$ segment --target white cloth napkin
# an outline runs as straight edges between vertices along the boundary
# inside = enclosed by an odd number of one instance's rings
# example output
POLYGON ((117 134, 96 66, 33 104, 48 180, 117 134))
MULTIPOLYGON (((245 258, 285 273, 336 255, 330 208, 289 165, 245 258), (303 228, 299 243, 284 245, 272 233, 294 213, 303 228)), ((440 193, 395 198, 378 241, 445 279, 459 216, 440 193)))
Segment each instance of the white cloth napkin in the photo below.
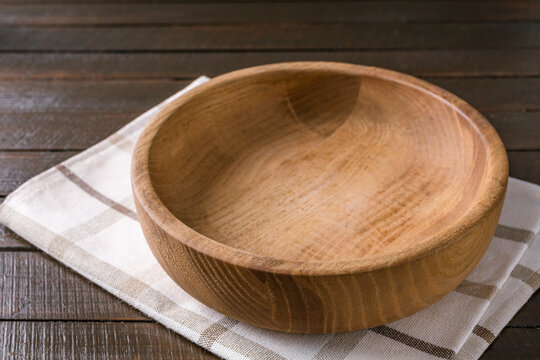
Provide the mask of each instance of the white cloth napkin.
POLYGON ((189 86, 139 117, 119 131, 91 148, 28 181, 8 197, 0 207, 0 221, 24 238, 76 271, 162 324, 221 357, 232 359, 429 359, 437 358, 477 359, 518 310, 540 285, 540 235, 540 186, 514 179, 510 180, 502 216, 494 238, 479 265, 459 287, 435 304, 407 318, 369 330, 331 335, 302 335, 281 333, 245 325, 216 312, 195 300, 174 283, 159 266, 147 245, 137 221, 130 185, 130 163, 132 149, 141 131, 163 105, 209 79, 202 76, 189 86))

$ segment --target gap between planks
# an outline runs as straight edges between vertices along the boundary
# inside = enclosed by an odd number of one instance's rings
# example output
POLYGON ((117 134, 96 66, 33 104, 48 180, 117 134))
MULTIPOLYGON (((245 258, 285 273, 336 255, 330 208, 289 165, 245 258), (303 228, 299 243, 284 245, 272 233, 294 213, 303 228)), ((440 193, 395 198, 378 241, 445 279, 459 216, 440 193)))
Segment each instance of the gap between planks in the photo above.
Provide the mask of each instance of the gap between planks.
POLYGON ((465 49, 540 48, 540 23, 527 22, 525 23, 484 23, 462 24, 451 23, 433 24, 368 24, 346 23, 324 24, 255 24, 207 26, 199 25, 161 27, 157 26, 120 27, 0 27, 0 32, 4 40, 0 45, 0 49, 7 51, 50 50, 104 51, 109 50, 121 51, 196 50, 275 50, 310 50, 411 49, 465 49), (497 34, 497 38, 493 39, 493 34, 497 34))
POLYGON ((198 3, 152 4, 49 4, 27 4, 8 5, 0 3, 0 23, 6 26, 32 25, 41 26, 149 26, 167 26, 196 24, 203 25, 260 23, 342 23, 346 22, 361 23, 445 23, 452 22, 461 23, 512 22, 535 21, 540 20, 540 5, 528 2, 527 7, 517 2, 491 2, 489 6, 469 1, 444 1, 440 2, 394 1, 384 3, 374 1, 364 2, 295 2, 284 5, 273 3, 224 3, 202 4, 198 3))
POLYGON ((540 50, 529 49, 485 50, 476 51, 470 50, 441 50, 373 51, 279 51, 275 52, 257 51, 236 52, 222 51, 199 52, 195 51, 181 53, 175 52, 154 52, 148 53, 126 52, 92 52, 88 53, 74 52, 56 52, 46 51, 33 53, 7 52, 0 58, 0 81, 20 80, 107 80, 188 80, 203 74, 214 76, 234 70, 252 66, 288 61, 329 61, 346 62, 386 68, 429 79, 448 78, 537 78, 540 74, 540 50))

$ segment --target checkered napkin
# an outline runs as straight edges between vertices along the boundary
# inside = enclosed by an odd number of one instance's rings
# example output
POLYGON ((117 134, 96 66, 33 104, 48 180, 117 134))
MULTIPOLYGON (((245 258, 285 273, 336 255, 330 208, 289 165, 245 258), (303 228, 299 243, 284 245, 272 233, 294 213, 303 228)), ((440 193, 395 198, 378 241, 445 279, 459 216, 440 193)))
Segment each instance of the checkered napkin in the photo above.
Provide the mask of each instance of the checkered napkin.
POLYGON ((71 268, 162 324, 221 357, 235 359, 430 359, 438 358, 477 359, 514 315, 540 285, 540 186, 514 179, 510 179, 502 216, 494 238, 479 265, 460 286, 435 304, 407 318, 368 330, 332 335, 301 335, 276 332, 250 326, 226 317, 198 302, 176 285, 159 266, 146 243, 137 220, 130 185, 130 168, 131 152, 141 131, 163 105, 209 79, 202 76, 185 89, 142 115, 113 135, 82 153, 31 179, 8 197, 0 207, 0 221, 29 241, 71 268))

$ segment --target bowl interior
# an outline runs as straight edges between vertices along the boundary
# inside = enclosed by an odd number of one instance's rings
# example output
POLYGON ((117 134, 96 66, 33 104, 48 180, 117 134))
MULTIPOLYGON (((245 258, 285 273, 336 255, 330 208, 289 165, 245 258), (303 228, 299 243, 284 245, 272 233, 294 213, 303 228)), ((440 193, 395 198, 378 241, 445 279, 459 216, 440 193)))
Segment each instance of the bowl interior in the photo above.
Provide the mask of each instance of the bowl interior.
POLYGON ((486 176, 488 159, 486 142, 474 124, 454 106, 423 89, 375 76, 320 69, 306 71, 275 70, 223 81, 190 98, 171 114, 159 129, 150 147, 149 168, 151 181, 157 194, 168 209, 186 225, 209 238, 252 254, 296 261, 325 261, 355 259, 401 251, 419 244, 456 223, 477 201, 486 176))

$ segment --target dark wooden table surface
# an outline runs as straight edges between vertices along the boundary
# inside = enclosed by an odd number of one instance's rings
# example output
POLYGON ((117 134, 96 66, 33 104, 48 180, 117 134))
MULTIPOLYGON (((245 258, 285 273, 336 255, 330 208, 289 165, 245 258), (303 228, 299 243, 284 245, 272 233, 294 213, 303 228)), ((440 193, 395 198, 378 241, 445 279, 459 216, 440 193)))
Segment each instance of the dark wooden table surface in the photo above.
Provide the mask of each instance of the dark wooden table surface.
MULTIPOLYGON (((540 2, 408 1, 385 1, 320 3, 147 3, 135 0, 116 3, 98 0, 0 0, 0 200, 30 177, 87 148, 202 74, 213 76, 230 70, 258 64, 296 60, 329 60, 381 66, 419 76, 450 90, 468 101, 486 115, 499 132, 508 150, 512 176, 540 184, 540 2)), ((0 225, 0 359, 53 359, 76 358, 105 359, 188 358, 210 359, 214 356, 158 324, 55 261, 0 225)), ((537 293, 509 324, 484 355, 485 359, 540 358, 540 297, 537 293)))

